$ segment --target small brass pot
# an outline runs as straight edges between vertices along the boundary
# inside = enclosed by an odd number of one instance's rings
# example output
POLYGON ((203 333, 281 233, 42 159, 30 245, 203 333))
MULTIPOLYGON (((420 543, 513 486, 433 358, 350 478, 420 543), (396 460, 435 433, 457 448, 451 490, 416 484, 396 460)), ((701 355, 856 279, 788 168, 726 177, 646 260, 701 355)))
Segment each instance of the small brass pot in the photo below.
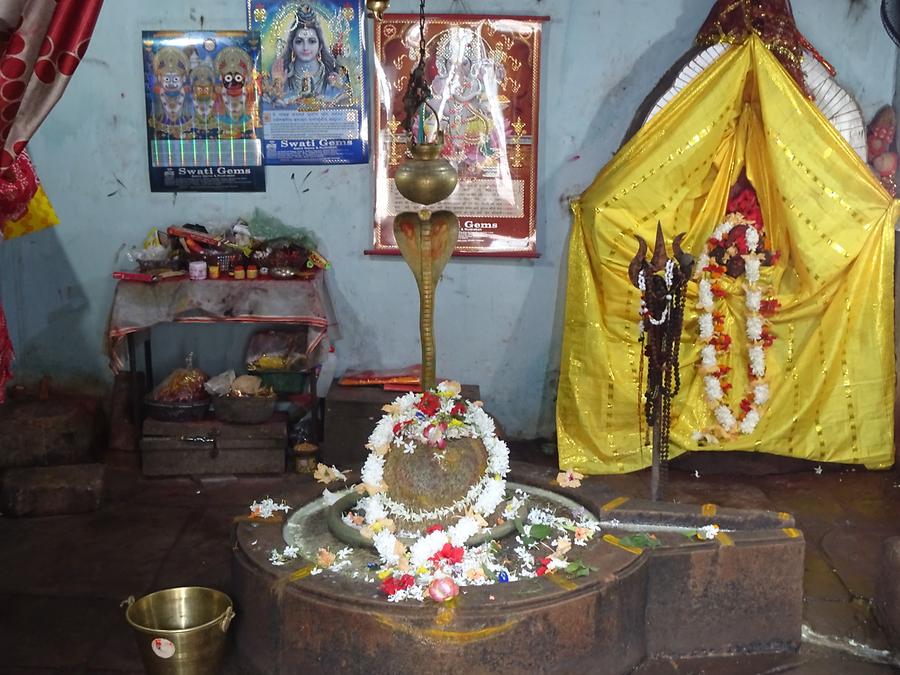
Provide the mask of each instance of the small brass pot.
POLYGON ((385 11, 389 8, 389 0, 366 0, 366 9, 373 14, 376 20, 381 20, 385 11))
POLYGON ((433 204, 449 197, 457 186, 458 180, 457 170, 445 159, 440 156, 443 145, 443 133, 440 132, 435 143, 411 143, 408 147, 412 157, 401 164, 397 169, 394 177, 397 188, 401 195, 417 204, 428 205, 433 204))

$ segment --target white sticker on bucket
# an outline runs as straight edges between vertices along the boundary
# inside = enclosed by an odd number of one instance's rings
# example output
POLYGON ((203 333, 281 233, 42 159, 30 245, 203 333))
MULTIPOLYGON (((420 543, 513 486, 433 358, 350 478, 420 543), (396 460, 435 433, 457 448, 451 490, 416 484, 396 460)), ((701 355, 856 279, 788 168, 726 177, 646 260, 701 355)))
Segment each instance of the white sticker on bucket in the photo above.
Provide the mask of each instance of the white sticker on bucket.
POLYGON ((152 650, 156 656, 166 659, 172 657, 175 652, 175 645, 167 639, 163 638, 154 638, 151 642, 151 646, 152 650))

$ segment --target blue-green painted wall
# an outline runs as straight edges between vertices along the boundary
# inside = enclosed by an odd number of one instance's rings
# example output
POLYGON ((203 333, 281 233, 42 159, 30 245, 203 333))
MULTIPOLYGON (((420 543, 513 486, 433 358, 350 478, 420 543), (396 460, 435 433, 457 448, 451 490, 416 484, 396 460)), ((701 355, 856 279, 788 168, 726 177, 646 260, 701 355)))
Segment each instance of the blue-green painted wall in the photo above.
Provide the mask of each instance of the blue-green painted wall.
MULTIPOLYGON (((64 96, 29 145, 39 173, 62 221, 55 229, 0 244, 0 290, 19 358, 18 373, 27 380, 47 372, 62 380, 105 382, 110 378, 103 346, 117 257, 123 247, 139 243, 150 228, 185 222, 229 222, 259 206, 290 222, 316 230, 333 265, 328 281, 343 335, 337 346, 340 368, 401 366, 418 360, 417 294, 410 272, 400 259, 364 257, 371 240, 372 182, 368 166, 314 167, 303 194, 296 191, 290 175, 308 168, 268 167, 266 194, 151 194, 148 187, 140 38, 142 29, 241 29, 245 20, 242 0, 107 0, 86 58, 64 96)), ((711 0, 496 0, 492 2, 429 0, 428 11, 546 15, 541 110, 537 260, 452 260, 437 294, 438 374, 481 385, 482 396, 511 435, 525 437, 551 434, 560 346, 567 241, 570 225, 567 199, 583 190, 618 147, 635 111, 660 78, 688 48, 712 4, 711 0)), ((896 51, 880 24, 877 0, 793 0, 794 11, 801 31, 836 65, 839 81, 857 97, 867 117, 895 96, 896 51)), ((174 366, 184 351, 195 350, 201 365, 213 372, 241 361, 246 330, 176 326, 155 331, 158 373, 174 366)), ((393 0, 394 11, 416 11, 414 0, 393 0)))

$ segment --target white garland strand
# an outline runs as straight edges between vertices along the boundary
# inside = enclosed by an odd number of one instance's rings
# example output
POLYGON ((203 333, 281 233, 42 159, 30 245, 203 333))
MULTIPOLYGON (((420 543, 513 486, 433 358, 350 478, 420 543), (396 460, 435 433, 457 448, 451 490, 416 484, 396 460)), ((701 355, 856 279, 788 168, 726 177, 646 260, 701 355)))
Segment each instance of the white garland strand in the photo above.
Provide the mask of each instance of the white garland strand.
POLYGON ((769 399, 769 386, 763 379, 766 373, 766 348, 764 340, 764 329, 768 322, 760 313, 764 294, 759 286, 762 255, 760 251, 761 240, 756 227, 738 213, 716 227, 711 240, 723 241, 735 225, 747 224, 745 238, 749 252, 743 255, 746 278, 745 304, 747 311, 745 330, 748 342, 748 363, 751 376, 750 391, 746 399, 751 406, 740 419, 735 415, 725 401, 725 392, 720 379, 720 367, 715 345, 711 343, 717 338, 713 313, 716 301, 708 268, 714 263, 706 252, 699 257, 698 308, 701 312, 698 318, 699 337, 705 344, 701 349, 700 367, 704 373, 703 380, 705 397, 720 428, 728 435, 737 431, 745 435, 753 434, 761 419, 761 408, 769 399))

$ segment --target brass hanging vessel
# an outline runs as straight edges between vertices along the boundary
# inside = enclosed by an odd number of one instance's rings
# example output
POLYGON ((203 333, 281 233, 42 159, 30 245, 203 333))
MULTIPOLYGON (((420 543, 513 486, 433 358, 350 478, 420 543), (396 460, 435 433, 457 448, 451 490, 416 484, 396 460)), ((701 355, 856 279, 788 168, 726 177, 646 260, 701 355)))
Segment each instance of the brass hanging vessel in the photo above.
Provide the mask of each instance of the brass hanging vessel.
MULTIPOLYGON (((436 386, 436 353, 433 323, 435 290, 441 274, 453 252, 458 238, 459 222, 455 214, 448 210, 432 212, 425 207, 416 212, 403 212, 395 216, 393 227, 396 242, 403 257, 412 270, 417 283, 420 299, 420 336, 422 351, 422 389, 430 389, 436 386)), ((458 183, 458 172, 441 154, 443 147, 443 132, 438 131, 433 142, 424 141, 424 128, 419 129, 423 137, 417 142, 411 125, 421 109, 420 127, 424 127, 424 109, 429 108, 436 117, 436 112, 426 103, 431 96, 430 86, 425 77, 424 0, 420 0, 419 26, 420 30, 419 61, 412 73, 404 100, 405 117, 403 127, 409 139, 407 148, 409 156, 397 169, 394 177, 396 186, 401 195, 414 203, 426 206, 442 201, 451 195, 458 183)))
POLYGON ((440 156, 443 146, 443 132, 439 131, 434 143, 409 143, 408 150, 412 157, 398 167, 394 177, 396 186, 401 195, 417 204, 430 205, 449 197, 457 186, 459 174, 450 162, 440 156))
POLYGON ((366 8, 368 12, 372 14, 376 20, 380 21, 383 17, 384 12, 388 9, 390 0, 366 0, 366 8))

